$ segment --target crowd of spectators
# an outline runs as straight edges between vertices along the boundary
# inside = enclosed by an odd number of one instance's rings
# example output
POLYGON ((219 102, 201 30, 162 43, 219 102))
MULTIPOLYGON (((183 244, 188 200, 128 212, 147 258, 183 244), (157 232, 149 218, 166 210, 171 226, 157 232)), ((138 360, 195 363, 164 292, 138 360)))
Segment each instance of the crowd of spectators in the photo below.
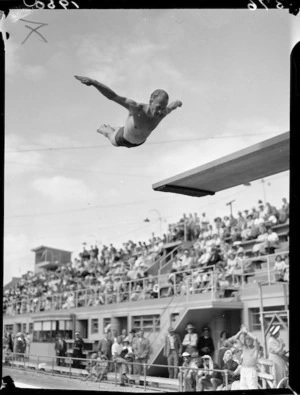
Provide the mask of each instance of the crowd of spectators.
MULTIPOLYGON (((254 269, 253 263, 245 253, 241 243, 248 240, 254 240, 251 256, 259 256, 273 253, 279 245, 278 234, 272 230, 272 226, 285 223, 289 218, 289 203, 283 198, 283 205, 279 210, 269 203, 263 204, 261 200, 251 211, 238 212, 237 217, 232 216, 216 217, 212 223, 203 212, 200 217, 196 214, 183 215, 178 223, 169 225, 168 233, 161 238, 153 236, 148 242, 135 243, 130 240, 118 249, 111 244, 99 250, 97 246, 92 246, 88 250, 84 244, 83 250, 73 262, 60 266, 55 270, 49 270, 39 273, 27 272, 15 286, 5 290, 3 300, 4 312, 9 315, 28 313, 56 309, 69 309, 76 306, 90 306, 158 297, 158 277, 149 275, 148 270, 157 257, 161 256, 165 243, 185 241, 191 243, 188 248, 179 248, 171 267, 168 281, 169 291, 163 296, 181 295, 190 292, 203 292, 211 287, 213 280, 221 295, 226 296, 226 287, 231 286, 237 287, 253 273, 254 269), (214 266, 214 278, 208 268, 214 266)), ((275 264, 276 281, 288 281, 289 272, 288 255, 280 255, 275 264)))
MULTIPOLYGON (((235 390, 258 389, 258 380, 259 372, 266 372, 266 365, 261 370, 260 365, 264 357, 264 349, 259 343, 255 335, 249 332, 245 325, 241 325, 240 331, 230 338, 226 331, 222 331, 216 349, 211 336, 209 327, 203 327, 200 336, 193 324, 188 324, 185 329, 187 333, 182 340, 171 326, 165 339, 164 355, 167 359, 169 374, 169 379, 178 377, 178 367, 182 365, 183 379, 183 392, 189 392, 209 390, 235 390)), ((274 364, 274 385, 276 386, 288 374, 288 352, 285 348, 285 344, 280 337, 280 325, 273 325, 270 329, 267 346, 268 355, 274 364)))

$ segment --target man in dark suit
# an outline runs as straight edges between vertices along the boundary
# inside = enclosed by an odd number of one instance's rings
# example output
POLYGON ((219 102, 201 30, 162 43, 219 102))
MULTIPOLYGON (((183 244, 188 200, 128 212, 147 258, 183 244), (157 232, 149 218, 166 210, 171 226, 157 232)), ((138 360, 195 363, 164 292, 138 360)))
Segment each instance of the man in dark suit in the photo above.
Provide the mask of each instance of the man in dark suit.
POLYGON ((210 329, 206 326, 204 326, 202 336, 199 337, 199 341, 198 346, 200 356, 207 354, 212 357, 214 352, 214 346, 213 341, 210 335, 210 329))
MULTIPOLYGON (((67 348, 67 344, 65 340, 63 338, 61 333, 59 333, 56 340, 55 344, 55 348, 56 356, 61 357, 66 357, 67 348)), ((65 364, 65 359, 63 358, 57 358, 57 366, 64 366, 65 364)))
POLYGON ((179 357, 181 356, 182 352, 182 345, 181 340, 179 336, 174 330, 171 326, 168 330, 169 333, 166 336, 165 340, 165 344, 163 354, 167 359, 169 367, 168 368, 169 374, 169 378, 177 378, 178 373, 179 357))

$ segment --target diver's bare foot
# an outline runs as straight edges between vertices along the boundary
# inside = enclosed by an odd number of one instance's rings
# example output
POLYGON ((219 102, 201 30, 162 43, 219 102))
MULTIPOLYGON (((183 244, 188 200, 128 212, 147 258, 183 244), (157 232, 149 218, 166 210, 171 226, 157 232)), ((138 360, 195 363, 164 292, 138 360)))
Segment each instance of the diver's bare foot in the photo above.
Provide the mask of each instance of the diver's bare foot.
POLYGON ((104 124, 100 126, 98 130, 97 128, 97 132, 103 135, 108 138, 111 133, 113 133, 115 131, 111 126, 104 124))

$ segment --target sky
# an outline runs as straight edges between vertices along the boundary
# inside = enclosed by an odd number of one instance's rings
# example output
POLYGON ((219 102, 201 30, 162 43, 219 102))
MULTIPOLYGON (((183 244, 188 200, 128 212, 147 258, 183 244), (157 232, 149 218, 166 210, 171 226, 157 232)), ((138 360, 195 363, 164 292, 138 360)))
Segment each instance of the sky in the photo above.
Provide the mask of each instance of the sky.
POLYGON ((6 44, 5 111, 5 184, 4 255, 4 285, 12 278, 34 269, 34 253, 30 250, 42 245, 72 251, 74 259, 82 249, 83 243, 100 246, 112 243, 120 248, 127 240, 148 241, 153 231, 157 236, 166 231, 168 224, 177 222, 183 213, 206 212, 210 219, 229 214, 228 202, 234 199, 233 212, 252 208, 261 199, 280 207, 282 197, 289 197, 289 171, 261 180, 253 181, 250 186, 241 185, 202 199, 152 191, 152 184, 289 130, 290 49, 300 40, 300 16, 293 16, 286 10, 141 10, 36 10, 22 17, 28 22, 18 20, 12 13, 1 25, 11 34, 6 44), (148 102, 151 92, 158 88, 167 90, 171 101, 179 99, 184 105, 163 120, 144 145, 131 149, 114 147, 95 130, 103 123, 123 127, 127 114, 124 108, 102 96, 94 87, 88 87, 75 80, 74 75, 88 76, 107 85, 119 94, 139 102, 148 102), (37 29, 42 37, 25 26, 38 27, 31 21, 48 24, 37 29))

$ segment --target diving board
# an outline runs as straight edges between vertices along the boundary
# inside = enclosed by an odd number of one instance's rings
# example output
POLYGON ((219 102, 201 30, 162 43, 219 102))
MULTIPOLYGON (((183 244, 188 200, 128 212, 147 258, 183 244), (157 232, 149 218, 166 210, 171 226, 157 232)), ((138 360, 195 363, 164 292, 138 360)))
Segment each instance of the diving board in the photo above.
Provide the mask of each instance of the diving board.
POLYGON ((217 192, 285 171, 290 169, 290 132, 287 132, 243 149, 203 165, 156 183, 151 186, 156 191, 169 192, 200 197, 209 195, 213 195, 217 192))

